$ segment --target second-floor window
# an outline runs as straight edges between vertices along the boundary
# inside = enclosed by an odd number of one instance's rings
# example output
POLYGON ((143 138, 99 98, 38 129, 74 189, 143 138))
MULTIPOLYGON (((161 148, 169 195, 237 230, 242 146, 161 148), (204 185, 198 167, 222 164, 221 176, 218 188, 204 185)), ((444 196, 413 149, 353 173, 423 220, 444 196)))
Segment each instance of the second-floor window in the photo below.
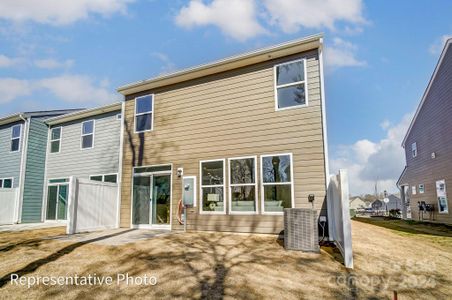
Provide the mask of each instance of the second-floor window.
POLYGON ((413 158, 417 157, 418 152, 417 149, 417 144, 415 141, 413 144, 412 142, 411 149, 412 156, 413 158))
POLYGON ((274 67, 275 79, 275 92, 276 110, 286 109, 290 108, 299 107, 307 105, 306 63, 306 59, 302 59, 277 65, 274 67))
POLYGON ((52 153, 56 153, 60 152, 61 142, 61 127, 51 128, 50 152, 52 153))
POLYGON ((21 132, 22 125, 20 124, 19 124, 11 127, 11 141, 10 150, 11 152, 15 152, 20 150, 21 132))
POLYGON ((94 120, 90 120, 82 123, 81 143, 81 147, 82 149, 86 149, 93 148, 94 144, 94 129, 95 123, 94 125, 94 120))
POLYGON ((135 131, 136 133, 153 130, 153 95, 146 95, 141 97, 137 97, 135 100, 135 131))

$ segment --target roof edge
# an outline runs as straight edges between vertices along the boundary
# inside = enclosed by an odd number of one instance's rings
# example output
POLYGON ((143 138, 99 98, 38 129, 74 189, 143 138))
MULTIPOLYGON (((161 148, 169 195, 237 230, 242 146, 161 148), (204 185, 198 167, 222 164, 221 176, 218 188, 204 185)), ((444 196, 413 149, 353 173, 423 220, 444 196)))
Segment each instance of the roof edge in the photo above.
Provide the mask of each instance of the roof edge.
POLYGON ((9 115, 4 117, 0 119, 0 126, 8 124, 22 120, 24 117, 25 119, 24 113, 14 113, 16 114, 9 115))
POLYGON ((442 52, 433 72, 426 89, 416 110, 415 114, 412 119, 404 138, 401 145, 404 149, 405 148, 405 144, 408 137, 414 124, 421 109, 429 92, 433 82, 435 79, 438 71, 447 52, 449 47, 452 43, 452 38, 449 38, 446 42, 442 51, 442 52))
POLYGON ((122 106, 122 102, 116 102, 111 104, 97 107, 89 109, 80 110, 75 112, 47 119, 45 123, 49 125, 55 125, 64 123, 80 119, 98 115, 118 110, 121 110, 122 106))
POLYGON ((320 48, 323 42, 323 33, 317 34, 260 49, 229 57, 208 63, 189 68, 183 69, 179 71, 124 85, 117 88, 117 92, 127 95, 150 89, 177 83, 218 73, 257 63, 264 61, 314 49, 320 48), (292 53, 289 50, 298 46, 313 44, 305 49, 301 49, 292 53))

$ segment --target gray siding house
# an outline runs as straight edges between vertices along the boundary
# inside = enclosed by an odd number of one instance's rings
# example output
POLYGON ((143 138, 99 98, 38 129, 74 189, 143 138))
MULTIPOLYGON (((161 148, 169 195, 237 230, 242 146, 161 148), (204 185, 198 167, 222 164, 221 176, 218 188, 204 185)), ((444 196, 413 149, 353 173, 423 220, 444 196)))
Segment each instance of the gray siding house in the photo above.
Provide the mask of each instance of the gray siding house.
POLYGON ((401 190, 402 199, 405 203, 404 217, 411 212, 412 218, 416 220, 422 220, 452 224, 452 203, 450 194, 452 190, 452 69, 452 39, 448 39, 425 92, 407 132, 402 145, 405 151, 406 161, 406 167, 397 183, 401 190))
POLYGON ((119 179, 120 141, 121 135, 122 103, 116 103, 111 105, 80 111, 46 120, 48 126, 47 161, 45 180, 46 185, 43 198, 43 219, 47 221, 67 220, 67 202, 69 177, 73 176, 78 178, 118 183, 119 179))
POLYGON ((29 112, 19 113, 0 119, 0 189, 17 189, 18 206, 15 221, 23 223, 30 222, 41 222, 42 195, 45 169, 45 162, 47 138, 47 126, 45 122, 46 119, 68 113, 74 112, 76 110, 56 110, 54 111, 49 111, 29 112))

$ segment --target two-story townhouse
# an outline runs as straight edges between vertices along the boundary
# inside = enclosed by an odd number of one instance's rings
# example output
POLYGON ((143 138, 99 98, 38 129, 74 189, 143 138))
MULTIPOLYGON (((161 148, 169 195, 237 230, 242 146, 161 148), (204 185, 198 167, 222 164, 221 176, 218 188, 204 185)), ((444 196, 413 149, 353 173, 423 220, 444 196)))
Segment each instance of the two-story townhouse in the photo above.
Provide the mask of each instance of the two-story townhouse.
POLYGON ((448 189, 452 191, 452 65, 452 39, 449 39, 446 43, 432 76, 403 141, 402 145, 405 151, 406 166, 398 182, 404 203, 408 204, 408 213, 411 209, 411 217, 416 220, 425 220, 452 224, 452 216, 450 212, 452 203, 448 194, 448 189))
POLYGON ((26 112, 14 114, 0 119, 0 189, 18 189, 13 202, 17 201, 17 206, 14 213, 15 216, 7 219, 17 222, 28 223, 41 221, 42 192, 43 188, 47 139, 47 126, 44 121, 49 118, 76 111, 77 110, 56 110, 52 111, 46 111, 26 112))
POLYGON ((180 218, 180 202, 183 192, 191 184, 194 188, 193 206, 187 209, 187 230, 202 230, 267 233, 279 233, 283 228, 283 208, 314 208, 319 215, 326 215, 326 191, 328 169, 322 58, 323 40, 321 34, 239 55, 211 63, 127 85, 117 90, 125 96, 122 192, 120 221, 121 227, 182 229, 180 218))
POLYGON ((67 217, 69 182, 71 176, 78 178, 114 183, 118 183, 119 189, 119 171, 122 109, 122 103, 116 103, 105 106, 83 110, 46 120, 48 127, 47 159, 45 177, 45 186, 43 194, 43 210, 42 219, 46 221, 65 221, 67 217))

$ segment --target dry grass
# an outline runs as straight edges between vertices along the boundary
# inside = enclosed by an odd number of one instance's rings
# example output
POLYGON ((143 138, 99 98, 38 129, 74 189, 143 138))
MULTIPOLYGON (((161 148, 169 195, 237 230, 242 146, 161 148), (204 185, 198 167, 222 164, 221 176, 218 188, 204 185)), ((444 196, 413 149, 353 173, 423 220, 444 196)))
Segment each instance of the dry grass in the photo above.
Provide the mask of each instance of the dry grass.
POLYGON ((161 298, 254 299, 258 298, 287 299, 350 299, 389 298, 395 288, 399 291, 399 299, 440 299, 452 294, 452 280, 449 269, 452 258, 452 238, 445 236, 401 235, 392 230, 369 224, 353 222, 353 231, 355 258, 355 270, 349 272, 324 250, 321 254, 310 254, 284 250, 274 236, 218 233, 201 233, 173 234, 122 246, 108 246, 86 243, 72 243, 41 238, 64 233, 62 229, 46 229, 26 232, 0 233, 0 286, 0 298, 58 298, 63 299, 85 298, 89 299, 130 298, 161 298), (25 276, 50 276, 83 275, 114 276, 119 273, 129 273, 132 277, 147 274, 159 278, 156 286, 113 285, 109 286, 35 286, 29 289, 9 283, 9 273, 18 273, 25 276), (434 289, 418 286, 414 289, 397 286, 402 278, 409 275, 433 276, 436 285, 434 289), (363 284, 364 277, 384 278, 390 284, 363 284), (436 264, 430 269, 423 265, 412 266, 408 259, 420 260, 436 264), (432 244, 432 238, 444 238, 446 242, 432 244))

